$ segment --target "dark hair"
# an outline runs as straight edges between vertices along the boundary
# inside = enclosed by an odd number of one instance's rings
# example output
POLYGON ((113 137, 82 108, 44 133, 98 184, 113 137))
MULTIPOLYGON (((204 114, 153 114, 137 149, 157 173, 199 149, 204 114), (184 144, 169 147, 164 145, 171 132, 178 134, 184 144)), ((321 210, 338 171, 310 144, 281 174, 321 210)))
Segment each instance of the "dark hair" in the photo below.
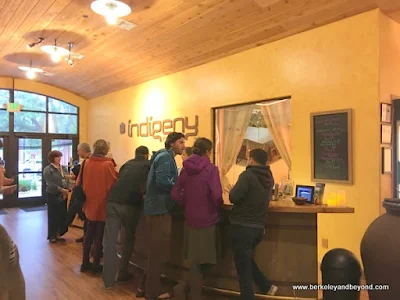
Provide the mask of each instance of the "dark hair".
POLYGON ((184 152, 185 150, 186 155, 188 156, 192 155, 193 151, 193 148, 191 147, 185 147, 184 152))
POLYGON ((268 155, 266 151, 260 148, 257 148, 250 151, 250 158, 251 158, 257 163, 262 165, 266 165, 268 161, 268 155))
POLYGON ((3 143, 1 139, 0 141, 0 148, 4 147, 3 146, 3 143))
POLYGON ((196 154, 202 156, 206 154, 206 152, 211 150, 213 146, 212 143, 212 141, 206 138, 200 138, 196 139, 194 144, 193 147, 193 154, 196 154))
POLYGON ((144 156, 148 154, 149 154, 149 149, 145 146, 138 146, 140 147, 136 148, 135 152, 135 156, 144 156))
POLYGON ((178 140, 182 138, 186 138, 185 137, 182 133, 175 132, 173 132, 169 134, 168 135, 165 142, 165 147, 166 149, 170 149, 171 148, 171 144, 176 142, 178 140))
POLYGON ((55 158, 60 157, 62 157, 62 153, 59 151, 55 150, 48 152, 48 159, 49 163, 54 163, 55 159, 55 158))

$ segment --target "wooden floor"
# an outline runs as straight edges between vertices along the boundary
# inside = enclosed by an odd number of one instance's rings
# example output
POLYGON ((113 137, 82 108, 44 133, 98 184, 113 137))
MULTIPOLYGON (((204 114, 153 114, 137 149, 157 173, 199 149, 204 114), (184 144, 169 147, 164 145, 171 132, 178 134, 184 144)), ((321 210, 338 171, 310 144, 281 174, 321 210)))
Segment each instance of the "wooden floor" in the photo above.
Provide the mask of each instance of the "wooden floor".
MULTIPOLYGON (((76 243, 75 239, 82 235, 82 229, 76 228, 70 228, 69 232, 65 235, 66 243, 51 244, 46 240, 47 232, 47 211, 26 212, 19 209, 6 209, 8 214, 0 215, 0 222, 6 229, 19 248, 21 266, 26 282, 27 300, 34 300, 42 299, 51 300, 80 299, 90 300, 121 299, 135 299, 136 284, 140 279, 140 274, 136 270, 136 278, 132 281, 109 290, 105 290, 101 278, 90 273, 81 273, 80 268, 82 256, 82 244, 76 243)), ((231 298, 222 298, 210 295, 207 300, 228 300, 231 298)), ((368 300, 367 294, 362 294, 361 300, 368 300)))

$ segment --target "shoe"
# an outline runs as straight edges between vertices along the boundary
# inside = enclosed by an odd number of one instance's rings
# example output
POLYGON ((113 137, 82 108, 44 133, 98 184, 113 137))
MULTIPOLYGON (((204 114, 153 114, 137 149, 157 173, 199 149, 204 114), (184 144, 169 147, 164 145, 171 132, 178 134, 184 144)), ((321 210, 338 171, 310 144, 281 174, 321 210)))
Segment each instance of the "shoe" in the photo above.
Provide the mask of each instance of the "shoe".
POLYGON ((114 284, 113 284, 109 286, 105 286, 105 289, 108 290, 112 289, 114 286, 114 284))
POLYGON ((63 242, 67 241, 65 239, 60 237, 59 237, 54 238, 58 241, 63 242))
POLYGON ((92 270, 93 266, 92 263, 88 262, 90 263, 82 264, 80 270, 82 272, 83 272, 87 271, 92 270))
POLYGON ((278 290, 278 287, 274 285, 271 285, 271 286, 268 292, 267 291, 267 295, 274 296, 278 290))
POLYGON ((102 265, 98 265, 96 266, 92 266, 92 273, 94 274, 98 274, 102 273, 103 269, 103 266, 102 265))
POLYGON ((167 292, 161 294, 155 299, 171 299, 173 295, 171 294, 173 293, 167 292))
POLYGON ((55 238, 51 238, 49 239, 50 243, 57 243, 57 239, 55 238))
POLYGON ((117 280, 119 281, 117 282, 121 282, 120 283, 128 281, 134 277, 132 274, 128 273, 125 274, 119 275, 117 280))
POLYGON ((77 244, 78 243, 82 243, 84 240, 84 236, 82 236, 82 237, 75 240, 77 244))
MULTIPOLYGON (((155 298, 151 298, 145 297, 146 300, 152 300, 167 299, 171 299, 173 297, 172 293, 168 292, 165 292, 159 295, 159 296, 155 298)), ((136 295, 136 297, 140 297, 138 296, 136 295)))

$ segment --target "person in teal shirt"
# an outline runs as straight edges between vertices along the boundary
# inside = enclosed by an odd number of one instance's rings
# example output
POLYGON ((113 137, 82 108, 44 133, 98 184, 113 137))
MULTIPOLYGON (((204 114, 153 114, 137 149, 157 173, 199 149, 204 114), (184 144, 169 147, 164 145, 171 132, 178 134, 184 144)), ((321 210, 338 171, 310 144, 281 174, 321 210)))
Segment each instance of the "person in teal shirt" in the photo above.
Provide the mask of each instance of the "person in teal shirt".
POLYGON ((178 174, 178 169, 175 160, 175 155, 182 155, 185 148, 185 137, 182 133, 172 132, 167 137, 165 143, 165 148, 154 153, 151 160, 151 166, 147 181, 146 194, 144 205, 144 214, 146 217, 146 222, 148 229, 149 248, 147 274, 145 289, 146 299, 152 300, 158 298, 162 295, 168 298, 168 294, 164 295, 161 288, 160 275, 160 269, 161 263, 167 255, 166 251, 169 247, 170 221, 170 213, 174 207, 175 203, 170 194, 172 188, 177 180, 178 174))

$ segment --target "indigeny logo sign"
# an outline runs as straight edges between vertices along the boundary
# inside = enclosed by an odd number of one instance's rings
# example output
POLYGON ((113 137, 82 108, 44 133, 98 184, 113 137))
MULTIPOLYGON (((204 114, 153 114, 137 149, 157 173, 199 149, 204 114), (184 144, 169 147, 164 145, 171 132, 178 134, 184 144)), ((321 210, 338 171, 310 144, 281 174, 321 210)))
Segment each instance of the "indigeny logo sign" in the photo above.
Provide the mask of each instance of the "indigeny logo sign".
POLYGON ((155 139, 157 139, 161 142, 165 136, 172 132, 181 132, 185 135, 186 139, 191 136, 198 136, 198 116, 195 114, 193 126, 191 124, 188 117, 180 117, 173 119, 157 120, 153 121, 153 117, 146 117, 146 121, 141 123, 132 123, 130 119, 127 125, 123 122, 121 122, 120 127, 120 134, 124 134, 127 132, 128 136, 131 137, 135 136, 140 137, 147 137, 151 136, 155 139))

